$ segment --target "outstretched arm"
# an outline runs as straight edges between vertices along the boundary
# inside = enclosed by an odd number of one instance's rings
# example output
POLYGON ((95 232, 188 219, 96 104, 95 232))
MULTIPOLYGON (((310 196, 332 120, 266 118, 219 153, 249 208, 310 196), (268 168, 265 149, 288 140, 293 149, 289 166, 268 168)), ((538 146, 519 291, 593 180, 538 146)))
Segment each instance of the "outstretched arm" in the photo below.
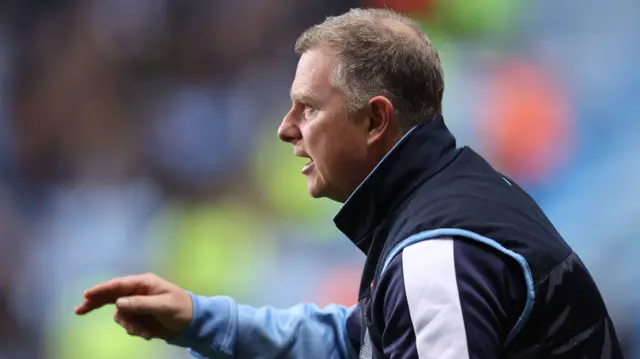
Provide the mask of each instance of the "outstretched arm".
POLYGON ((359 328, 358 310, 331 304, 322 310, 313 304, 301 304, 288 309, 256 308, 237 304, 229 297, 206 297, 191 295, 175 285, 152 274, 118 278, 85 291, 84 302, 76 310, 76 314, 83 315, 108 304, 115 304, 117 309, 113 319, 131 334, 146 339, 163 339, 169 343, 191 349, 192 354, 198 358, 307 359, 341 359, 354 358, 352 344, 358 341, 350 341, 347 327, 354 328, 352 338, 358 338, 359 328))

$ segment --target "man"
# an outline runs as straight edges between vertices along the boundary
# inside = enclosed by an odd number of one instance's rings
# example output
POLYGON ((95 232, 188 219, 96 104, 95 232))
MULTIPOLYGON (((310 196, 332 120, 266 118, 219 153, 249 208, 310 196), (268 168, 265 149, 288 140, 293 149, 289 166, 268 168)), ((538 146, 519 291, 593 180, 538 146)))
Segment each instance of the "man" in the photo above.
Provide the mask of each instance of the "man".
POLYGON ((297 42, 296 49, 301 55, 291 93, 293 105, 279 128, 279 138, 293 145, 296 156, 310 158, 303 170, 312 197, 326 197, 345 203, 333 221, 367 256, 360 287, 359 303, 355 307, 300 305, 284 310, 243 306, 226 297, 209 298, 193 295, 151 274, 114 279, 89 290, 76 312, 82 315, 111 302, 116 304, 115 320, 134 336, 165 339, 171 344, 188 347, 197 358, 417 358, 421 359, 508 358, 622 358, 620 347, 605 305, 587 270, 532 199, 511 180, 498 173, 470 148, 458 149, 440 114, 444 84, 440 60, 432 45, 413 21, 386 10, 353 10, 307 30, 297 42))

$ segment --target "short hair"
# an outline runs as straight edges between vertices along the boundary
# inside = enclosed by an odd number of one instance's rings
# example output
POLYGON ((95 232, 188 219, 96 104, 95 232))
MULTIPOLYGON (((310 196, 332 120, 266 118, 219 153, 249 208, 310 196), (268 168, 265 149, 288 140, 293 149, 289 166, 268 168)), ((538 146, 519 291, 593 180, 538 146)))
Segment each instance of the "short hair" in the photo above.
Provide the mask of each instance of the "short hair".
POLYGON ((407 17, 386 9, 353 9, 339 16, 328 17, 325 21, 306 30, 298 39, 295 46, 296 53, 301 54, 314 48, 327 47, 336 53, 338 61, 331 77, 332 85, 342 91, 349 111, 354 112, 364 107, 373 96, 382 95, 389 98, 392 103, 403 130, 405 131, 442 113, 442 100, 444 89, 444 76, 439 56, 434 46, 416 22, 407 17))

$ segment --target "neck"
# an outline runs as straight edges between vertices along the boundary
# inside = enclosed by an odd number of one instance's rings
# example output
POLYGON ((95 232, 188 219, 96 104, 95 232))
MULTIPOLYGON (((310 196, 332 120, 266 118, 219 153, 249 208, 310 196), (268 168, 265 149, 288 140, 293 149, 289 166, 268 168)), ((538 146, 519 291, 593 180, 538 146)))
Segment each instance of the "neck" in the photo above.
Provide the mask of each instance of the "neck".
POLYGON ((365 252, 367 244, 362 241, 364 236, 382 220, 402 200, 421 183, 427 180, 449 161, 456 152, 455 139, 446 127, 441 115, 428 122, 417 126, 406 134, 400 139, 394 139, 394 144, 378 162, 376 166, 352 193, 334 219, 336 226, 365 252))
POLYGON ((383 159, 389 154, 399 141, 403 138, 404 134, 396 130, 394 133, 387 136, 374 147, 370 152, 369 159, 360 179, 357 183, 354 184, 351 190, 343 196, 339 202, 343 203, 358 189, 359 185, 365 181, 378 166, 383 159))
POLYGON ((393 135, 389 136, 389 138, 386 142, 384 148, 384 153, 380 158, 380 160, 390 152, 403 137, 406 134, 398 131, 393 134, 393 135))

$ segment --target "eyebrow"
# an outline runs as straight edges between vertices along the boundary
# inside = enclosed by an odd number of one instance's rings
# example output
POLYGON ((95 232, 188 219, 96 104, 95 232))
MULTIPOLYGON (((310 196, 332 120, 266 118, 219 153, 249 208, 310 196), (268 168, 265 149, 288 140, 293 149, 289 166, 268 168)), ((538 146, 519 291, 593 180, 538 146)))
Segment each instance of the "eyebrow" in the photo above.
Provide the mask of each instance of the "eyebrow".
POLYGON ((310 102, 317 103, 319 102, 316 96, 312 94, 308 93, 296 92, 291 92, 290 95, 292 101, 297 102, 310 102))

